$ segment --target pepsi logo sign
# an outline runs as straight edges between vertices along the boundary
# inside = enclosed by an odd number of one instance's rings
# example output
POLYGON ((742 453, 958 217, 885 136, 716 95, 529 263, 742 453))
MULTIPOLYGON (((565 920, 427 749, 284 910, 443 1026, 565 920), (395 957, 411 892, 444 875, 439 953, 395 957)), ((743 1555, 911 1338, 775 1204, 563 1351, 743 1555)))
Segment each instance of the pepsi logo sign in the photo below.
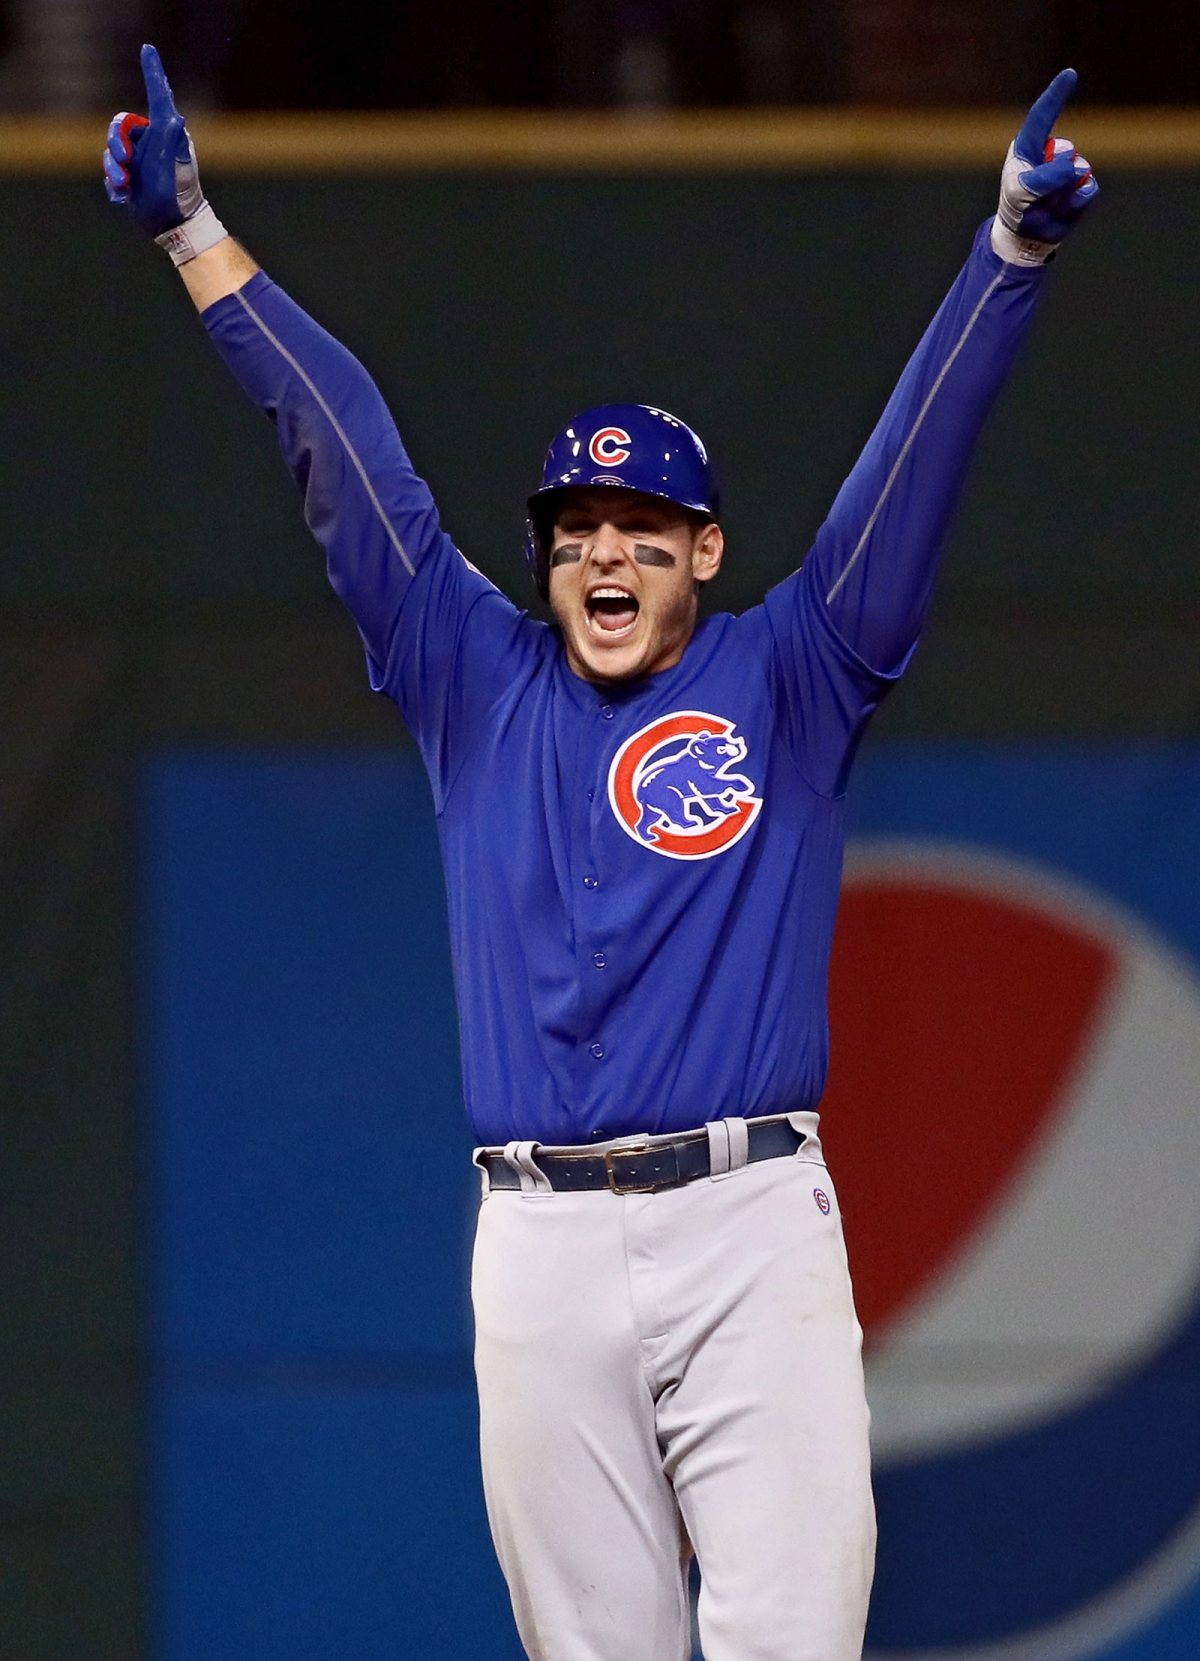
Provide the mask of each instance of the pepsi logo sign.
POLYGON ((763 806, 752 779, 740 769, 749 751, 730 720, 704 712, 682 710, 659 718, 632 735, 617 752, 609 769, 608 794, 611 809, 626 833, 643 847, 669 858, 689 860, 710 858, 731 848, 749 832, 763 806))
POLYGON ((1200 1573, 1200 1439, 1180 1379, 1200 1372, 1200 978, 1195 963, 1108 897, 1036 864, 945 842, 879 842, 851 847, 831 971, 832 1062, 822 1128, 840 1192, 866 1350, 880 1524, 879 1562, 866 1654, 898 1661, 1077 1661, 1100 1657, 1200 1573))
POLYGON ((588 446, 588 453, 595 465, 605 468, 620 466, 630 458, 632 438, 627 431, 615 426, 599 429, 592 437, 588 446))

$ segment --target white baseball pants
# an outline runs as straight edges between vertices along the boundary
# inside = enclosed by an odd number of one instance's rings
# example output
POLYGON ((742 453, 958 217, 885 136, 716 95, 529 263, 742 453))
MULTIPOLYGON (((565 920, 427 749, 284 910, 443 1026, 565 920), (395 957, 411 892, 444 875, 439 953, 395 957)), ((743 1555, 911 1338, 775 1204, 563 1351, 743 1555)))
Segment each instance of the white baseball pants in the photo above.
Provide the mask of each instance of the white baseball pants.
POLYGON ((700 1631, 706 1661, 860 1661, 876 1540, 861 1353, 837 1202, 817 1137, 817 1115, 796 1114, 791 1121, 809 1137, 795 1156, 737 1165, 739 1138, 719 1127, 708 1134, 729 1171, 655 1194, 556 1193, 538 1186, 526 1143, 527 1187, 485 1195, 479 1217, 472 1278, 484 1485, 491 1530, 530 1661, 685 1661, 690 1654, 686 1559, 694 1549, 701 1570, 700 1631))

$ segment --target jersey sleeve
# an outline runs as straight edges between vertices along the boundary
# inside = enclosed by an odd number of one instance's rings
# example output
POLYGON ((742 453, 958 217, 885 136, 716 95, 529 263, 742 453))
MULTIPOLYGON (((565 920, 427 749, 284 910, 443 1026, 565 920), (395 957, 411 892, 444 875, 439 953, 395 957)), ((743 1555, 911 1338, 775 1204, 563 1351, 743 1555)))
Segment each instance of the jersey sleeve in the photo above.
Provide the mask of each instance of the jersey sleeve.
POLYGON ((414 471, 391 416, 369 374, 352 355, 260 271, 241 290, 206 309, 202 318, 212 340, 245 391, 274 422, 284 458, 302 494, 305 521, 325 551, 330 583, 354 617, 365 647, 370 684, 395 701, 423 752, 440 809, 475 735, 495 701, 537 652, 540 629, 461 555, 441 526, 430 490, 414 471))
POLYGON ((816 790, 839 794, 858 739, 875 708, 909 662, 928 607, 942 544, 980 429, 1031 320, 1043 275, 1042 268, 1021 268, 1003 263, 990 247, 990 219, 978 232, 971 254, 909 361, 875 429, 838 495, 802 567, 769 592, 764 604, 777 692, 798 764, 816 790))

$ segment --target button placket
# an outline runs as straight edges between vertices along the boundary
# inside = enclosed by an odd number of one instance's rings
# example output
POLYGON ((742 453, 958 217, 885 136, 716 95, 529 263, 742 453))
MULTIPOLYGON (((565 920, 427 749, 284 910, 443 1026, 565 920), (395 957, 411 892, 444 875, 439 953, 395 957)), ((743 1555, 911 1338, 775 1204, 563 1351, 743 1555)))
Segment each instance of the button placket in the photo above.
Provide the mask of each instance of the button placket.
MULTIPOLYGON (((589 968, 594 975, 608 967, 607 953, 587 941, 587 934, 603 933, 599 917, 586 910, 580 915, 577 938, 579 973, 587 977, 589 968)), ((581 1014, 585 1023, 590 1024, 589 1016, 600 1024, 604 1022, 602 981, 590 980, 580 982, 581 1014)), ((603 840, 594 811, 589 815, 588 843, 593 861, 601 857, 597 842, 603 840)), ((597 1037, 581 1045, 592 1062, 598 1063, 606 1060, 608 1053, 606 1043, 597 1037)), ((601 889, 601 880, 594 868, 582 873, 582 885, 590 894, 601 889)), ((586 798, 589 805, 595 804, 598 795, 603 795, 603 772, 600 783, 589 784, 586 788, 586 798)), ((611 703, 599 705, 597 711, 600 720, 613 721, 617 711, 611 703)), ((591 1134, 603 1137, 608 1133, 602 1129, 591 1134)), ((605 764, 602 756, 596 758, 602 768, 605 764)))

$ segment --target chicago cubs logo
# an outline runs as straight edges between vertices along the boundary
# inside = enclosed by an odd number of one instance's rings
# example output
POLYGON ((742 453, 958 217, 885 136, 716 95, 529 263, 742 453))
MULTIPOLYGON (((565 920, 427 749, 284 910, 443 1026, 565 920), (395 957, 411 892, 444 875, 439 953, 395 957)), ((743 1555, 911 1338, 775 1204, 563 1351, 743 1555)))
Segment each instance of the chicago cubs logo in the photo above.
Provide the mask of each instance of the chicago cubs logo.
POLYGON ((620 466, 630 458, 631 435, 626 431, 618 427, 612 426, 600 429, 591 438, 588 448, 589 457, 599 466, 606 468, 620 466))
POLYGON ((745 836, 763 807, 750 777, 731 769, 746 759, 747 747, 731 721, 705 712, 683 711, 661 717, 635 733, 616 753, 609 772, 608 793, 613 812, 629 837, 655 852, 676 859, 703 859, 724 851, 745 836))
POLYGON ((814 1188, 813 1192, 814 1198, 819 1210, 828 1217, 831 1209, 831 1203, 829 1197, 822 1188, 814 1188))

